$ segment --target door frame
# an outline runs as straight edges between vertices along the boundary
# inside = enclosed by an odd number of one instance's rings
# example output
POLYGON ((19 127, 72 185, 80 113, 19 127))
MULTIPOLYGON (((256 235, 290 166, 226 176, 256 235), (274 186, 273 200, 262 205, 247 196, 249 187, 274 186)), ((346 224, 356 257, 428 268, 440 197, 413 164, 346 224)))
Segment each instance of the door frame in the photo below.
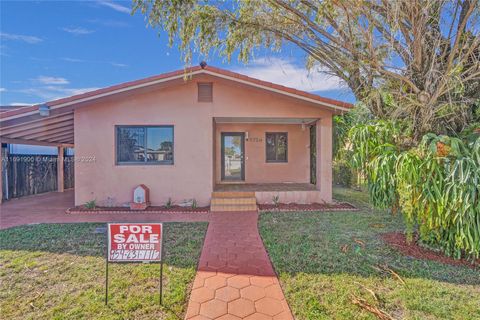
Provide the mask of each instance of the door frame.
POLYGON ((228 181, 229 182, 233 182, 237 181, 240 182, 244 182, 245 180, 245 133, 243 132, 221 132, 221 168, 221 181, 224 182, 228 181), (225 136, 237 136, 241 137, 241 144, 240 146, 242 155, 241 156, 241 175, 240 179, 229 179, 225 177, 225 136))

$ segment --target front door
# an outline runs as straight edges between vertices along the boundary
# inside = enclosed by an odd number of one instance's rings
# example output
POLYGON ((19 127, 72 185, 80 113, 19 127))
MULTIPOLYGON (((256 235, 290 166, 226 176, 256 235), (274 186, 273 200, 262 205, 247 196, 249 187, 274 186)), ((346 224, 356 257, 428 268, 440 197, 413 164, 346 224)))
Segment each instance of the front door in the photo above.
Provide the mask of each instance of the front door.
POLYGON ((223 181, 242 181, 245 179, 244 168, 244 142, 245 134, 239 132, 229 133, 223 132, 225 133, 221 133, 221 173, 223 181))

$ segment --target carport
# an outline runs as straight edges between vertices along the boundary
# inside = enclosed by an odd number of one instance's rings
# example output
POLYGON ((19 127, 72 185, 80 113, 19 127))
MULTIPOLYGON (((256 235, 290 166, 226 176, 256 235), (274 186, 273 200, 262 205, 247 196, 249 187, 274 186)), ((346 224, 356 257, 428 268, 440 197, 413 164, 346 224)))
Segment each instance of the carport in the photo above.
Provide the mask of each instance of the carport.
MULTIPOLYGON (((15 144, 56 147, 58 148, 57 169, 57 178, 58 192, 64 192, 64 157, 59 155, 64 155, 64 148, 74 148, 74 118, 73 107, 62 107, 62 103, 54 106, 44 104, 13 109, 0 111, 0 141, 2 144, 15 144)), ((3 202, 3 193, 4 161, 2 161, 0 179, 0 202, 3 202)), ((2 146, 2 159, 7 156, 6 151, 2 146)))

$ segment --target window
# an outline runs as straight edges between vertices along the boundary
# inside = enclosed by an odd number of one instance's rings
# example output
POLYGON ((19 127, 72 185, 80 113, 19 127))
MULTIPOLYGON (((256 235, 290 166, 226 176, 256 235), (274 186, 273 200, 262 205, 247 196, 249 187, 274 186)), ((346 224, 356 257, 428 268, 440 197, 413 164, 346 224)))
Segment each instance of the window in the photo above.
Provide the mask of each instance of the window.
POLYGON ((286 132, 282 132, 280 133, 266 133, 266 162, 288 162, 288 136, 286 132))
POLYGON ((213 83, 198 83, 198 102, 212 102, 213 100, 213 83))
POLYGON ((173 137, 174 135, 173 126, 116 126, 116 160, 117 164, 173 164, 173 137))

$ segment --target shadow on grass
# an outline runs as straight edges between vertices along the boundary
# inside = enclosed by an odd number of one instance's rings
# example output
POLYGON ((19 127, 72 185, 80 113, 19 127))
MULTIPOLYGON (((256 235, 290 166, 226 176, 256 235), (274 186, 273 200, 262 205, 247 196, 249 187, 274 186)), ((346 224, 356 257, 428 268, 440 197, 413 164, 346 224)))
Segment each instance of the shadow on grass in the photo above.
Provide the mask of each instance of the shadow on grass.
MULTIPOLYGON (((41 224, 21 226, 0 230, 0 250, 43 252, 47 252, 61 254, 70 254, 80 256, 97 256, 105 257, 106 249, 106 233, 96 233, 97 228, 105 227, 106 223, 73 223, 69 224, 41 224)), ((199 254, 202 246, 208 223, 204 222, 185 223, 181 222, 172 222, 170 223, 164 223, 164 257, 167 264, 179 267, 189 267, 196 266, 198 259, 198 255, 192 255, 192 252, 199 254)))
POLYGON ((301 273, 311 274, 338 275, 344 274, 358 276, 365 278, 374 277, 384 278, 393 276, 388 271, 382 270, 382 266, 387 266, 405 278, 419 278, 435 280, 455 284, 463 284, 476 285, 480 284, 480 270, 467 267, 448 265, 433 261, 421 260, 406 256, 390 247, 381 239, 380 235, 387 232, 404 231, 403 219, 400 215, 394 216, 386 212, 372 209, 368 206, 368 200, 363 195, 349 198, 343 189, 339 197, 336 189, 337 196, 339 200, 351 202, 362 210, 355 212, 276 212, 262 214, 259 219, 259 228, 264 243, 278 274, 287 273, 293 275, 301 273))

